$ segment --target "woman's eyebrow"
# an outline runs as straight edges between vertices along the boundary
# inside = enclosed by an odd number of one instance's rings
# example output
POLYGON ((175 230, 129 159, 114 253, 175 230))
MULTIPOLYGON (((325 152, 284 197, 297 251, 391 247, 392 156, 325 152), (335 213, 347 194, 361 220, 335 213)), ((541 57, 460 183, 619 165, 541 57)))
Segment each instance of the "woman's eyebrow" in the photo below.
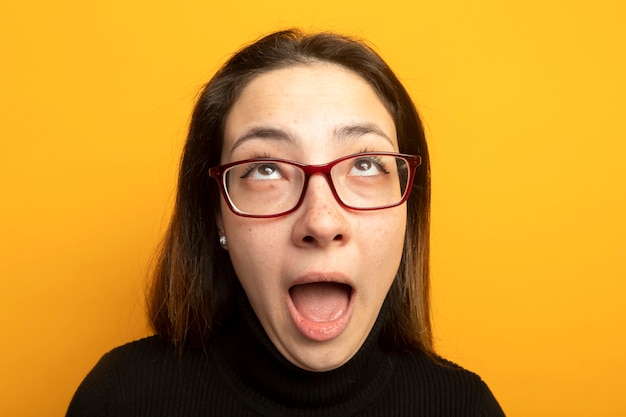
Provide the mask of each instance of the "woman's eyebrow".
POLYGON ((369 134, 373 134, 381 137, 385 139, 393 145, 394 144, 391 138, 380 128, 376 125, 372 123, 366 123, 360 124, 348 125, 337 128, 334 136, 338 139, 357 139, 365 135, 369 134))
POLYGON ((240 146, 247 141, 254 139, 266 139, 284 141, 289 142, 293 142, 293 138, 291 134, 281 129, 268 127, 253 127, 237 138, 234 143, 230 151, 231 155, 235 149, 240 146))
MULTIPOLYGON (((247 141, 255 139, 265 139, 283 141, 292 144, 295 142, 294 137, 288 132, 282 129, 264 126, 258 126, 249 129, 236 139, 230 151, 231 156, 234 150, 247 141)), ((381 137, 391 144, 395 146, 391 138, 380 128, 376 124, 370 123, 364 123, 362 124, 354 124, 342 126, 334 129, 333 138, 338 141, 345 140, 354 140, 366 135, 371 134, 381 137)))

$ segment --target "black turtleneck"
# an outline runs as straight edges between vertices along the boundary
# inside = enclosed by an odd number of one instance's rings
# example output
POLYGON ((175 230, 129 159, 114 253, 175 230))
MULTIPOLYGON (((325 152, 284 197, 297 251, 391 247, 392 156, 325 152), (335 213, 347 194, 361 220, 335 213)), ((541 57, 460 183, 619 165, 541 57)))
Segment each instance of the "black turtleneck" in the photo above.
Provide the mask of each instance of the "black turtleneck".
POLYGON ((100 416, 282 416, 429 416, 504 416, 503 412, 487 387, 478 376, 448 362, 432 358, 420 352, 406 353, 386 352, 378 343, 384 322, 384 313, 380 315, 365 343, 356 355, 340 368, 326 372, 314 372, 301 369, 287 361, 272 344, 246 301, 239 308, 240 313, 220 336, 206 349, 187 349, 181 354, 169 343, 156 335, 115 349, 104 356, 79 387, 68 409, 67 417, 100 416))

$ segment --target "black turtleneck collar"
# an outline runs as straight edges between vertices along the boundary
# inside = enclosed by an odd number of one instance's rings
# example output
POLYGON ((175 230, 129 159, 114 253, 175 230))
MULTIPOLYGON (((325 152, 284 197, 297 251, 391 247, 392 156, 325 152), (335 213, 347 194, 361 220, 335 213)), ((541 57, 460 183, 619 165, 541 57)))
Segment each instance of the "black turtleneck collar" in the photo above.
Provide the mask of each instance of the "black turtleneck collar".
POLYGON ((302 369, 294 365, 281 355, 269 339, 244 295, 239 298, 238 311, 230 326, 216 342, 213 350, 216 366, 243 402, 264 415, 342 415, 350 415, 374 401, 387 386, 394 370, 394 364, 391 358, 379 345, 379 338, 384 324, 386 307, 384 306, 370 334, 357 354, 345 364, 338 368, 327 372, 315 372, 302 369))

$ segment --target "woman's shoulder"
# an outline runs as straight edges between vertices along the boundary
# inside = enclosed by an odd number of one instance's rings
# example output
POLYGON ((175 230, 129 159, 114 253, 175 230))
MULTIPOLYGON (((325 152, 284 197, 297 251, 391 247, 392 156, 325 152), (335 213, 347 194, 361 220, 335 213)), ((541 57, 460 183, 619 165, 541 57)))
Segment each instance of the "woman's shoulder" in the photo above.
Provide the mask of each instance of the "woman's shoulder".
POLYGON ((139 339, 117 347, 104 354, 92 372, 97 371, 117 374, 124 377, 141 375, 145 377, 149 375, 154 376, 162 376, 174 372, 179 373, 197 370, 198 362, 206 362, 208 352, 204 349, 180 348, 176 346, 167 338, 158 335, 154 335, 145 338, 139 339))
POLYGON ((179 394, 185 387, 185 383, 191 376, 191 380, 199 372, 206 371, 207 363, 205 354, 191 350, 183 353, 165 338, 158 336, 150 336, 115 348, 103 355, 79 386, 70 404, 67 416, 95 416, 116 415, 116 411, 120 404, 135 404, 139 399, 174 396, 179 394))
POLYGON ((449 379, 462 380, 466 380, 470 383, 476 383, 481 380, 477 374, 457 364, 434 353, 428 353, 420 351, 404 352, 396 354, 400 365, 400 369, 410 374, 418 375, 423 378, 427 378, 441 381, 449 379))
MULTIPOLYGON (((420 352, 398 354, 398 361, 396 381, 413 381, 405 386, 412 387, 411 396, 425 398, 437 409, 449 407, 456 407, 460 410, 475 410, 475 415, 486 416, 505 416, 501 408, 488 386, 479 375, 435 354, 420 352)), ((450 411, 449 415, 457 415, 450 411)))
POLYGON ((177 351, 173 344, 165 338, 158 335, 154 335, 139 339, 114 348, 102 356, 101 362, 135 361, 138 359, 148 358, 152 359, 157 358, 165 358, 177 354, 177 351))

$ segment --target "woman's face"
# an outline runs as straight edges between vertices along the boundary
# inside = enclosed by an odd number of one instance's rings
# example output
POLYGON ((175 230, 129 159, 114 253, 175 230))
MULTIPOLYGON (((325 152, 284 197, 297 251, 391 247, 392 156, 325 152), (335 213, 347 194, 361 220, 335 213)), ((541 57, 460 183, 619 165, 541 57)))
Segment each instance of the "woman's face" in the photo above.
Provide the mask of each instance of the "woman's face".
MULTIPOLYGON (((228 250, 237 275, 258 318, 275 347, 293 364, 308 370, 325 371, 339 367, 356 354, 371 330, 398 269, 402 253, 406 223, 406 204, 385 210, 356 211, 343 208, 335 199, 323 175, 312 175, 302 205, 294 212, 280 217, 265 219, 240 217, 230 211, 223 199, 217 223, 227 238, 228 250)), ((257 76, 243 90, 226 119, 222 163, 260 157, 282 158, 309 164, 324 164, 346 155, 367 151, 399 152, 394 120, 373 89, 358 75, 335 64, 315 63, 274 70, 257 76)))

